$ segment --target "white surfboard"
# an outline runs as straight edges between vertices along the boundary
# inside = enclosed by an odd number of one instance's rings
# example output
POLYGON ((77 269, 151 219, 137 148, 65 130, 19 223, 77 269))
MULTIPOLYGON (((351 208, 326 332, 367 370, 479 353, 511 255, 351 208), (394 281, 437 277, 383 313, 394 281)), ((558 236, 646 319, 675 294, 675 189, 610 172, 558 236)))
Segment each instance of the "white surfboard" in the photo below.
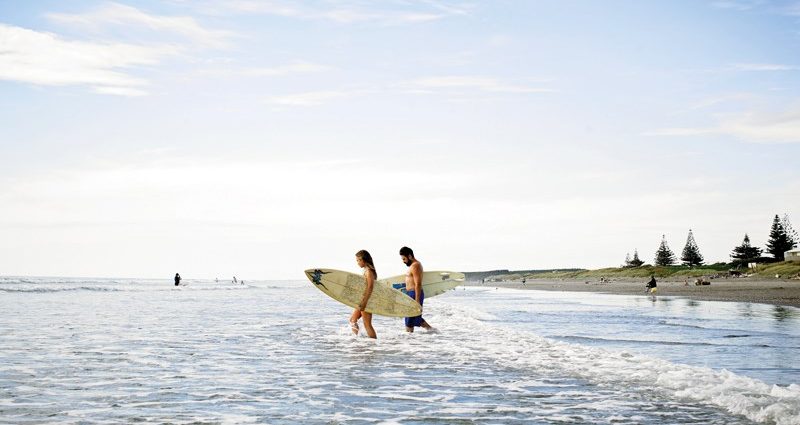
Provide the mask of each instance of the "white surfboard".
MULTIPOLYGON (((428 272, 423 272, 422 287, 426 299, 432 297, 439 295, 462 284, 465 279, 464 273, 441 271, 430 271, 428 272)), ((405 291, 405 275, 400 275, 378 280, 377 282, 384 284, 401 291, 405 291)))
MULTIPOLYGON (((332 298, 350 307, 357 308, 366 287, 366 281, 362 275, 331 269, 310 269, 304 271, 309 280, 321 291, 332 298)), ((366 305, 365 311, 374 314, 392 317, 412 317, 420 315, 422 310, 420 305, 416 301, 400 291, 384 284, 376 283, 373 287, 373 291, 366 305)))

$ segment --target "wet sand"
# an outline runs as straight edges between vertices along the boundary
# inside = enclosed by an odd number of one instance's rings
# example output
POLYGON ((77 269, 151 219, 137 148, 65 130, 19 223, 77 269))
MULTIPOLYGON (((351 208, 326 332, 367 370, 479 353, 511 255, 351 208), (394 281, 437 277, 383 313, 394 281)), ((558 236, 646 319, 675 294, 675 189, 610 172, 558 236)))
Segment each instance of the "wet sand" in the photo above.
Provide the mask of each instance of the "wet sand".
MULTIPOLYGON (((686 287, 684 280, 670 280, 658 281, 657 296, 675 296, 698 300, 746 302, 800 307, 800 280, 731 278, 727 279, 712 279, 710 285, 696 286, 691 279, 686 287)), ((524 285, 518 281, 496 282, 467 282, 467 286, 497 287, 537 290, 591 292, 629 295, 646 295, 644 290, 647 279, 616 279, 606 282, 595 280, 566 280, 530 279, 524 285)))

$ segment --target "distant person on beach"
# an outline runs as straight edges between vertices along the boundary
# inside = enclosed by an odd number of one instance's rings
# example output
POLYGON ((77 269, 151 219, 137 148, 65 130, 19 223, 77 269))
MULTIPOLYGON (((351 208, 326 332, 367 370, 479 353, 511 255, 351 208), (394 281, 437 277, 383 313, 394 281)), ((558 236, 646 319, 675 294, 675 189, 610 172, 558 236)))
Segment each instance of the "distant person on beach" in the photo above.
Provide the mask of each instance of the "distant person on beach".
POLYGON ((652 274, 650 280, 647 284, 646 287, 646 292, 648 292, 652 293, 656 292, 657 284, 656 280, 652 274))
POLYGON ((351 331, 357 336, 359 332, 358 322, 359 318, 363 319, 363 323, 368 337, 373 338, 378 338, 372 324, 372 313, 364 311, 372 293, 377 275, 373 260, 369 252, 365 250, 361 250, 356 253, 357 265, 363 269, 363 273, 366 283, 366 287, 358 306, 353 312, 350 318, 351 331))
MULTIPOLYGON (((405 265, 410 268, 405 278, 406 289, 406 293, 418 303, 422 307, 424 300, 424 293, 422 287, 423 269, 422 265, 415 257, 412 249, 404 246, 399 251, 401 259, 405 265)), ((411 333, 414 332, 414 327, 422 327, 428 330, 433 328, 424 320, 421 314, 418 316, 405 318, 406 331, 411 333)))
POLYGON ((237 279, 234 275, 233 278, 233 283, 237 283, 237 279))
POLYGON ((181 279, 181 275, 180 277, 179 273, 176 273, 175 277, 174 278, 174 284, 175 286, 179 286, 181 279))

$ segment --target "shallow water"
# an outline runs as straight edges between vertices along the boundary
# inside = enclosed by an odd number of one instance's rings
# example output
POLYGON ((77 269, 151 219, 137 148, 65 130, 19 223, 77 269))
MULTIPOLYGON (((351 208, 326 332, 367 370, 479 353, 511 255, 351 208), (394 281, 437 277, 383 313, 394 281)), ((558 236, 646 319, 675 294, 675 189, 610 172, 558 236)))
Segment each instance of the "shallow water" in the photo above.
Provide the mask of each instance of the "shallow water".
POLYGON ((350 336, 347 324, 349 309, 326 297, 307 282, 248 282, 247 286, 191 280, 186 287, 174 288, 169 281, 85 279, 0 278, 0 422, 11 423, 205 422, 210 423, 576 423, 800 423, 800 310, 765 305, 595 294, 462 288, 426 301, 426 318, 439 332, 404 333, 401 320, 375 317, 378 341, 350 336))

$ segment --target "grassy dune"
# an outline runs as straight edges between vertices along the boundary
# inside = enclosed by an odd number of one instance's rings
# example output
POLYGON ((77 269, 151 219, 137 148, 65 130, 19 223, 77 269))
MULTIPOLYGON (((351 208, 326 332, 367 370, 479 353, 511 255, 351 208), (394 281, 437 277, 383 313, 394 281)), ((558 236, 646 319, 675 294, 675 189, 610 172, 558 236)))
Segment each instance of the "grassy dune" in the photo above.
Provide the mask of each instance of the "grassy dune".
MULTIPOLYGON (((549 271, 539 272, 512 272, 490 276, 487 280, 492 279, 511 280, 532 279, 598 279, 602 277, 609 278, 649 278, 650 275, 654 275, 658 278, 694 278, 727 273, 731 268, 730 264, 719 263, 691 268, 684 266, 676 266, 660 267, 649 265, 633 268, 607 268, 592 270, 549 271)), ((754 270, 742 270, 743 273, 751 274, 756 277, 773 278, 778 274, 783 278, 800 278, 800 262, 780 262, 769 264, 763 264, 754 270)))

